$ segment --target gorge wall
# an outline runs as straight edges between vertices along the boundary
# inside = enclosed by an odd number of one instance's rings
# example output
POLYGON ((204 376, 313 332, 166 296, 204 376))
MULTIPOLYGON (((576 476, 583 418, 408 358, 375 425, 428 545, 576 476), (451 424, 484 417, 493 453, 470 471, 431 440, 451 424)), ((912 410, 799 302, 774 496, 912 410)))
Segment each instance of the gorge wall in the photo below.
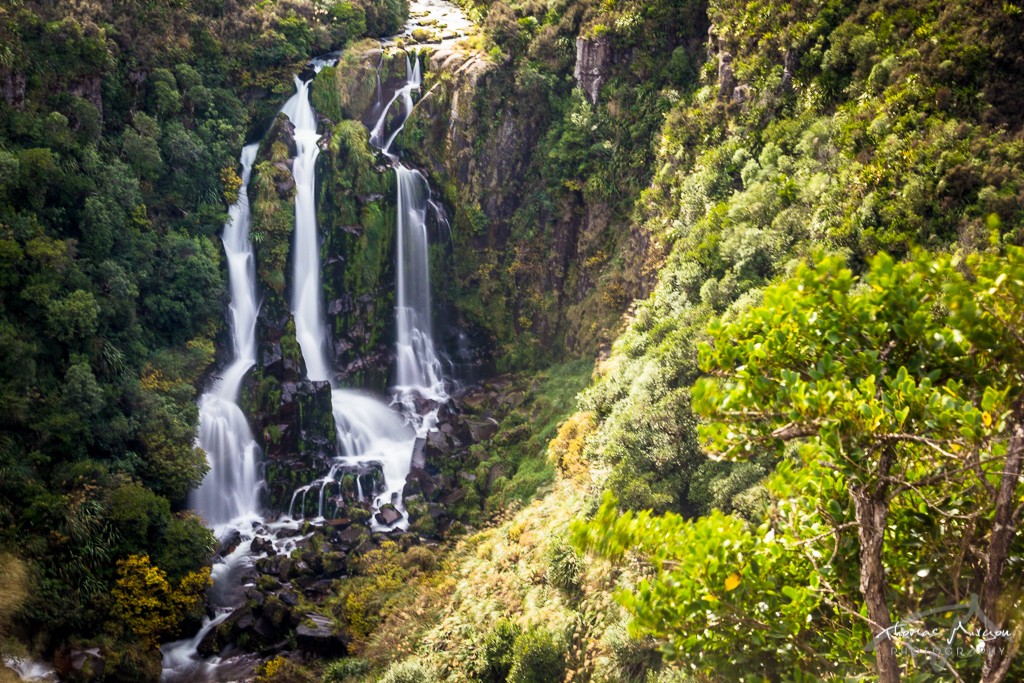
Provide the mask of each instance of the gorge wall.
MULTIPOLYGON (((665 104, 657 89, 685 91, 697 81, 693 65, 701 60, 706 23, 701 9, 687 4, 673 9, 674 17, 642 17, 640 24, 666 27, 655 41, 641 40, 642 25, 630 36, 607 37, 587 6, 570 3, 541 30, 502 3, 475 11, 499 40, 489 53, 464 42, 459 46, 408 42, 403 47, 421 52, 425 68, 423 93, 398 143, 412 161, 427 173, 449 213, 450 246, 437 249, 437 268, 442 272, 436 294, 454 315, 454 330, 473 335, 478 344, 485 340, 501 369, 536 368, 567 357, 591 357, 615 337, 623 310, 649 291, 663 249, 645 226, 640 197, 653 172, 654 142, 665 104), (501 26, 512 32, 502 39, 501 26)), ((350 48, 337 68, 318 77, 320 90, 340 93, 320 110, 357 119, 372 101, 376 74, 386 83, 400 64, 369 44, 350 48)))

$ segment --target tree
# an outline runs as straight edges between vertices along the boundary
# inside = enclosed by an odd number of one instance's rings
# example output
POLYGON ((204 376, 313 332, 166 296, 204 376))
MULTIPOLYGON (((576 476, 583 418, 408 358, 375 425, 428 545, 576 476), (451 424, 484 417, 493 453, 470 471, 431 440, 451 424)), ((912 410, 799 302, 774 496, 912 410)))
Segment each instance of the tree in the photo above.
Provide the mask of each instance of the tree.
POLYGON ((151 563, 147 555, 132 555, 118 562, 118 579, 112 592, 113 602, 111 617, 121 630, 131 634, 149 648, 155 649, 162 638, 173 634, 185 617, 195 617, 202 612, 205 591, 212 583, 208 567, 184 576, 177 587, 172 587, 163 571, 151 563))
MULTIPOLYGON (((709 451, 723 458, 747 458, 765 447, 780 450, 786 441, 806 442, 805 459, 812 458, 842 477, 855 512, 852 523, 832 516, 836 534, 857 530, 859 587, 873 636, 879 680, 888 683, 900 680, 900 667, 889 629, 893 626, 888 598, 893 589, 885 568, 902 549, 887 547, 886 534, 906 539, 908 518, 890 515, 894 505, 918 507, 923 515, 948 516, 974 542, 988 542, 984 575, 969 580, 981 588, 981 610, 1000 626, 1007 620, 1006 605, 1001 604, 1002 575, 1019 518, 1019 478, 1024 447, 1024 250, 1009 246, 1005 255, 976 255, 964 261, 945 256, 920 255, 914 261, 898 264, 883 253, 873 259, 869 272, 859 279, 836 257, 821 258, 816 265, 802 265, 794 277, 767 290, 763 304, 744 312, 733 322, 716 321, 710 328, 713 341, 700 348, 701 366, 712 375, 694 386, 694 407, 713 421, 701 429, 709 451), (951 501, 974 506, 968 516, 953 507, 951 501)), ((999 646, 986 648, 983 680, 992 683, 1005 679, 1018 637, 1001 657, 999 646)))

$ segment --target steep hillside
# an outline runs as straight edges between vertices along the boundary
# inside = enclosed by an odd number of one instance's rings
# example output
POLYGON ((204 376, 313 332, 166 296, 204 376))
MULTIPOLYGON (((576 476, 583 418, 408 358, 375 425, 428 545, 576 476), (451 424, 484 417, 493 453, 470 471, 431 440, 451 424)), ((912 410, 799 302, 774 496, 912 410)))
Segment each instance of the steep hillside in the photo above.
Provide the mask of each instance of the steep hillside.
MULTIPOLYGON (((1007 681, 1021 675, 1016 653, 1021 535, 1011 525, 1003 560, 997 559, 1001 520, 1018 519, 994 494, 1021 495, 1014 463, 1021 382, 1014 372, 1015 294, 983 289, 1017 272, 1023 208, 1021 120, 1011 94, 1020 88, 1022 11, 1012 4, 903 2, 714 3, 698 6, 563 3, 554 8, 502 3, 473 8, 487 28, 487 43, 432 52, 424 99, 403 144, 431 172, 455 211, 454 302, 495 336, 506 368, 570 354, 593 355, 600 340, 613 338, 617 313, 657 283, 635 308, 547 454, 560 479, 538 502, 453 547, 414 592, 384 606, 382 624, 366 642, 367 661, 329 667, 325 680, 377 680, 357 672, 390 668, 382 680, 839 680, 876 675, 875 626, 863 619, 866 533, 857 508, 858 476, 874 481, 873 450, 895 427, 867 426, 832 415, 757 423, 761 411, 799 410, 799 395, 743 394, 743 363, 755 363, 760 342, 791 315, 811 324, 792 335, 831 335, 840 380, 858 352, 881 358, 848 379, 895 376, 901 368, 963 402, 946 418, 934 406, 899 412, 912 437, 939 445, 945 418, 965 435, 954 449, 982 462, 977 478, 908 446, 886 513, 891 525, 878 556, 887 570, 880 596, 892 624, 926 608, 963 604, 991 584, 1003 591, 992 621, 1010 630, 1008 655, 916 656, 909 649, 931 645, 906 639, 896 661, 908 680, 947 680, 949 675, 1007 681), (877 331, 861 316, 839 323, 840 299, 860 277, 886 297, 870 303, 851 294, 850 307, 876 306, 877 331), (995 298, 984 342, 957 310, 984 291, 995 298), (921 334, 956 337, 958 345, 914 356, 921 334), (847 470, 817 453, 862 448, 865 460, 847 470), (699 383, 700 419, 690 387, 710 370, 723 381, 699 383), (915 265, 896 268, 879 253, 903 260, 925 247, 915 265), (615 510, 651 510, 666 517, 617 517, 615 510), (921 315, 923 327, 903 328, 902 316, 921 315), (994 386, 1007 392, 999 404, 985 397, 994 386), (750 341, 731 357, 718 350, 750 341), (729 411, 722 397, 750 405, 729 411), (622 608, 606 601, 616 585, 622 608), (775 446, 802 437, 801 448, 775 446), (614 496, 601 510, 602 490, 614 496), (825 300, 799 298, 817 290, 825 300)), ((771 363, 812 374, 827 346, 782 347, 771 363)))
POLYGON ((0 559, 0 655, 46 658, 69 680, 145 681, 161 677, 158 644, 185 636, 186 674, 270 683, 601 682, 1011 681, 1024 679, 1024 533, 1024 114, 1024 6, 975 0, 463 0, 468 36, 392 0, 183 0, 176 3, 14 0, 0 8, 0 559), (216 236, 239 192, 238 151, 259 136, 249 189, 258 356, 242 383, 237 406, 263 455, 260 520, 217 543, 184 503, 207 469, 196 443, 196 397, 226 353, 224 269, 216 236), (317 184, 308 184, 319 291, 311 291, 330 377, 310 378, 292 306, 297 145, 294 122, 277 112, 308 57, 335 49, 337 65, 309 69, 317 184), (433 338, 445 376, 438 393, 396 386, 402 197, 416 196, 432 298, 433 338), (360 405, 352 388, 391 394, 376 406, 405 441, 405 488, 383 495, 387 457, 344 470, 345 404, 360 405), (239 598, 215 617, 206 597, 213 557, 239 598))

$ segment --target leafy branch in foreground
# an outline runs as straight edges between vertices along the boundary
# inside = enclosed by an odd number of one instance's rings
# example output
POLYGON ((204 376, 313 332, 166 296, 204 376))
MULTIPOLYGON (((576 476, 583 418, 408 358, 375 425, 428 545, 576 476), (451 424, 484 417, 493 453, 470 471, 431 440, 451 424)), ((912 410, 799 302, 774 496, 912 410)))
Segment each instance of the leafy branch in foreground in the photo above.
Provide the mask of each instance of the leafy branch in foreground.
POLYGON ((981 656, 941 661, 945 677, 980 671, 982 681, 1006 680, 1020 640, 1017 597, 1004 586, 1005 567, 1019 555, 1020 475, 1024 444, 1024 344, 1024 251, 1010 246, 1005 253, 957 258, 924 254, 905 264, 879 254, 863 278, 856 278, 837 257, 823 257, 766 291, 763 303, 710 327, 712 341, 700 347, 700 363, 708 374, 693 389, 694 409, 709 418, 700 435, 712 456, 739 460, 772 451, 783 460, 767 484, 774 500, 764 523, 755 533, 737 519, 717 513, 691 522, 675 516, 617 515, 608 501, 592 523, 576 527, 579 543, 609 557, 631 549, 652 562, 657 576, 623 598, 640 628, 668 641, 671 653, 705 671, 738 664, 746 656, 745 642, 767 637, 779 645, 761 649, 758 676, 822 669, 797 624, 802 620, 829 631, 813 651, 842 653, 849 664, 862 665, 865 626, 870 631, 879 680, 898 681, 903 672, 921 672, 937 661, 907 658, 914 645, 889 637, 894 615, 961 601, 976 592, 990 627, 1009 629, 1013 636, 988 643, 981 656), (739 587, 754 586, 761 601, 747 604, 739 587), (773 598, 772 581, 783 599, 773 598))

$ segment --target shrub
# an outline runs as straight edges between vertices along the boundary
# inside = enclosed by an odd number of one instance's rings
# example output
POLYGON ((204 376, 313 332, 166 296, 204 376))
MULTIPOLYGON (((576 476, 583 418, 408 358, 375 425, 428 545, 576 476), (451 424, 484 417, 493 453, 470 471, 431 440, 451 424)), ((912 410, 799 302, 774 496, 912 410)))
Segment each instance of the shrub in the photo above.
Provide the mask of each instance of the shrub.
POLYGON ((256 669, 256 683, 310 683, 315 680, 315 676, 304 666, 281 655, 265 662, 256 669))
POLYGON ((409 659, 404 661, 393 664, 379 681, 379 683, 435 683, 438 679, 432 670, 425 665, 418 661, 413 659, 409 659))
POLYGON ((485 637, 481 649, 481 657, 474 672, 474 678, 485 683, 506 683, 513 664, 513 651, 516 640, 522 633, 521 628, 510 620, 501 618, 485 637))
POLYGON ((649 678, 648 673, 657 670, 660 666, 662 658, 657 648, 657 643, 651 638, 639 639, 631 637, 624 626, 616 625, 607 630, 603 639, 608 649, 610 662, 608 679, 624 683, 641 683, 649 678))
POLYGON ((566 652, 565 646, 557 640, 555 636, 545 629, 535 627, 523 632, 516 638, 513 650, 513 661, 508 679, 509 683, 550 683, 562 680, 565 673, 566 664, 565 660, 566 652))
POLYGON ((368 661, 360 658, 346 658, 330 663, 323 673, 322 683, 346 683, 368 673, 370 669, 368 661))
POLYGON ((583 564, 582 559, 576 550, 563 539, 557 539, 550 547, 547 553, 547 559, 548 567, 546 573, 547 582, 566 593, 577 593, 580 588, 580 581, 583 570, 583 564))

